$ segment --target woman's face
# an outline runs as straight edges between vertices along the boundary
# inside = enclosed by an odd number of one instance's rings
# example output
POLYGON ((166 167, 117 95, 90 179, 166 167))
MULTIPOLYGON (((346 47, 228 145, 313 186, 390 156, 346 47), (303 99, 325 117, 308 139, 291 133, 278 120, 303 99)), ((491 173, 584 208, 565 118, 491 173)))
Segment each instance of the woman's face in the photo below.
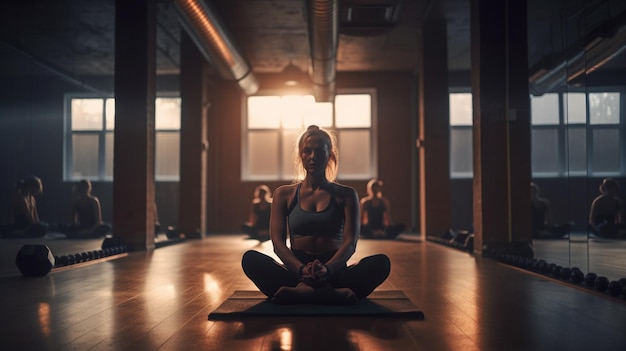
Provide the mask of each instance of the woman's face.
POLYGON ((300 154, 303 166, 307 173, 312 175, 323 176, 330 158, 330 146, 326 140, 318 135, 311 135, 305 139, 301 148, 300 154))
POLYGON ((43 186, 41 181, 39 180, 33 180, 30 185, 30 191, 32 195, 39 195, 43 193, 43 186))
POLYGON ((374 183, 371 188, 374 195, 377 195, 381 193, 382 191, 382 190, 381 186, 377 183, 374 183))

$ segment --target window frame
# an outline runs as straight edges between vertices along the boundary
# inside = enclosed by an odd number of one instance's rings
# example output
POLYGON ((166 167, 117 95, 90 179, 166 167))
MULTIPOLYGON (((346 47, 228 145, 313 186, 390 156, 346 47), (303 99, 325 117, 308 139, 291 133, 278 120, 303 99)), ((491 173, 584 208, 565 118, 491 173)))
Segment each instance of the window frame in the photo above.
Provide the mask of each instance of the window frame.
MULTIPOLYGON (((287 174, 283 174, 286 165, 283 164, 283 152, 291 150, 284 150, 284 144, 282 137, 285 131, 296 131, 298 134, 302 129, 283 129, 282 126, 278 128, 260 128, 248 129, 248 96, 242 96, 241 103, 241 137, 240 178, 242 182, 293 181, 293 173, 287 174), (268 178, 267 176, 250 174, 249 168, 247 163, 249 142, 248 138, 248 134, 250 130, 259 131, 276 131, 281 138, 278 147, 278 176, 274 178, 268 178)), ((375 88, 356 88, 352 89, 336 89, 336 95, 369 94, 371 107, 370 116, 370 128, 358 127, 343 127, 339 128, 335 127, 336 123, 336 114, 334 101, 332 111, 332 127, 322 127, 335 133, 339 140, 339 131, 350 131, 369 130, 370 140, 370 149, 369 174, 361 176, 352 176, 344 177, 341 172, 342 156, 340 150, 339 157, 339 162, 338 179, 350 181, 357 180, 366 180, 377 177, 378 163, 378 150, 376 138, 377 132, 377 97, 375 88)), ((252 96, 275 96, 298 95, 311 95, 311 92, 287 92, 283 90, 268 89, 260 91, 252 96)))
POLYGON ((63 144, 64 150, 64 156, 63 179, 67 182, 73 182, 82 179, 86 179, 92 181, 112 181, 112 177, 106 176, 106 169, 105 165, 106 161, 105 153, 106 147, 105 141, 107 132, 113 134, 115 129, 107 131, 106 126, 106 100, 113 97, 113 95, 101 96, 94 96, 88 93, 83 94, 77 93, 67 93, 64 97, 64 140, 63 144), (79 179, 73 177, 73 171, 74 167, 73 160, 73 135, 94 135, 98 136, 98 176, 84 176, 79 179), (72 99, 98 99, 102 101, 103 107, 103 116, 101 129, 97 130, 82 130, 74 131, 72 128, 72 99))
POLYGON ((532 115, 531 118, 531 133, 535 130, 555 130, 558 139, 557 142, 558 147, 557 154, 559 165, 558 171, 554 172, 542 172, 531 170, 532 178, 539 178, 570 177, 584 177, 589 176, 598 177, 619 176, 624 175, 626 162, 623 152, 618 156, 620 164, 617 171, 597 171, 593 169, 594 142, 593 138, 595 130, 616 130, 618 134, 618 152, 623 149, 625 143, 624 138, 625 135, 624 130, 626 123, 624 116, 624 91, 619 89, 609 88, 595 88, 582 90, 575 89, 553 93, 558 95, 558 114, 559 112, 558 124, 532 124, 532 115), (620 103, 619 122, 612 124, 592 124, 590 121, 590 110, 589 95, 597 93, 618 93, 620 103), (568 140, 569 128, 573 127, 584 128, 586 132, 586 146, 585 150, 586 168, 583 170, 571 170, 569 167, 568 140), (565 94, 570 93, 581 93, 585 95, 585 122, 579 122, 571 123, 566 120, 567 112, 565 109, 565 94))
MULTIPOLYGON (((107 176, 106 161, 106 139, 108 135, 114 136, 115 128, 107 131, 106 124, 106 99, 114 99, 114 95, 100 96, 95 96, 89 93, 66 93, 64 96, 64 110, 63 115, 64 127, 63 153, 64 157, 63 166, 63 180, 66 182, 73 182, 84 179, 100 182, 113 182, 113 176, 107 176), (98 176, 88 176, 74 177, 73 174, 74 167, 73 162, 73 135, 98 135, 98 176), (103 111, 102 128, 98 130, 72 130, 72 112, 71 107, 73 99, 98 99, 102 100, 103 106, 103 111)), ((180 154, 178 159, 179 167, 178 176, 163 176, 156 174, 156 154, 155 156, 155 180, 162 182, 176 182, 180 180, 180 154)), ((157 133, 178 133, 180 141, 181 129, 155 129, 155 154, 156 152, 156 139, 157 133)), ((165 92, 157 95, 156 98, 176 98, 183 100, 178 94, 165 92)))
MULTIPOLYGON (((450 152, 449 156, 449 173, 451 179, 473 179, 473 160, 469 163, 472 165, 472 169, 469 171, 453 171, 454 168, 452 164, 453 163, 452 152, 452 141, 453 130, 461 131, 465 132, 469 131, 471 137, 473 135, 473 107, 471 119, 472 123, 468 125, 463 124, 455 125, 451 125, 450 115, 450 111, 448 117, 450 138, 449 143, 450 152)), ((471 89, 467 88, 450 88, 448 94, 448 102, 451 94, 468 94, 472 95, 471 89)), ((473 149, 473 140, 474 139, 470 138, 472 147, 473 149)), ((451 111, 450 106, 447 110, 451 111)))
MULTIPOLYGON (((626 150, 626 95, 625 90, 605 87, 595 87, 591 89, 578 90, 574 89, 555 93, 558 94, 558 124, 533 124, 531 114, 531 131, 544 130, 554 130, 557 138, 557 145, 558 171, 552 172, 531 171, 532 178, 577 177, 584 177, 589 176, 598 177, 623 176, 626 172, 626 153, 621 150, 626 150), (600 130, 616 130, 619 145, 617 146, 619 166, 617 171, 594 171, 593 166, 594 142, 594 132, 600 130), (596 93, 619 93, 619 122, 615 124, 590 124, 590 112, 589 95, 596 93), (585 158, 586 166, 585 170, 569 170, 569 155, 568 138, 569 128, 583 128, 586 132, 585 158), (564 105, 566 93, 585 93, 585 103, 586 107, 584 123, 580 122, 571 123, 566 120, 567 112, 564 105)), ((473 172, 453 172, 452 159, 452 154, 450 154, 450 179, 465 179, 473 177, 473 172)), ((456 125, 449 125, 452 139, 452 130, 471 130, 474 126, 456 125)), ((450 88, 448 94, 471 93, 471 89, 457 88, 450 88)), ((533 156, 531 148, 531 160, 533 156)))

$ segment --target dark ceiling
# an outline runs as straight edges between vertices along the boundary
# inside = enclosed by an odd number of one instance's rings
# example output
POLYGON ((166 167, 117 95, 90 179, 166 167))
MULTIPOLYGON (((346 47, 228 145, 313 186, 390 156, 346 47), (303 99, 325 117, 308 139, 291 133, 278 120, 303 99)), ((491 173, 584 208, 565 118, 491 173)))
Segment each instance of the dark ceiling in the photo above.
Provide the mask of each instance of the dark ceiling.
MULTIPOLYGON (((28 74, 33 72, 33 63, 52 72, 57 71, 73 77, 111 75, 114 69, 114 0, 4 0, 0 5, 0 75, 28 74)), ((466 71, 470 69, 470 29, 469 0, 342 0, 340 31, 337 53, 337 71, 413 71, 417 67, 419 26, 424 19, 441 11, 446 18, 448 34, 448 66, 451 71, 466 71), (362 16, 365 20, 376 21, 381 9, 391 18, 391 23, 382 27, 375 23, 369 28, 352 28, 346 21, 346 9, 354 5, 355 17, 362 16)), ((280 72, 290 61, 306 71, 310 63, 308 32, 304 0, 212 0, 211 4, 254 72, 280 72)), ((626 1, 528 0, 529 64, 534 64, 583 40, 603 21, 617 18, 626 11, 626 1)), ((172 0, 157 0, 158 7, 157 42, 157 65, 159 74, 176 74, 180 64, 179 49, 181 29, 172 0)), ((623 67, 621 61, 615 59, 612 66, 623 67)))

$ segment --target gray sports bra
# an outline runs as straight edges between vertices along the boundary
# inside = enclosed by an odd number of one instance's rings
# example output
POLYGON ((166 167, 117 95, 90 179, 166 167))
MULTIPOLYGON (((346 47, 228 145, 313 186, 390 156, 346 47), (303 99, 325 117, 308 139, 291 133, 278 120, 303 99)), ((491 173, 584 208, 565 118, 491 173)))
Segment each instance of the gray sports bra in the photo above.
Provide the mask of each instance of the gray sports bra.
POLYGON ((334 193, 334 185, 332 188, 330 201, 326 209, 318 212, 307 211, 301 208, 299 201, 301 182, 297 187, 294 199, 288 210, 287 221, 291 238, 298 238, 306 236, 311 236, 328 238, 341 240, 343 235, 344 217, 344 211, 337 203, 334 193))

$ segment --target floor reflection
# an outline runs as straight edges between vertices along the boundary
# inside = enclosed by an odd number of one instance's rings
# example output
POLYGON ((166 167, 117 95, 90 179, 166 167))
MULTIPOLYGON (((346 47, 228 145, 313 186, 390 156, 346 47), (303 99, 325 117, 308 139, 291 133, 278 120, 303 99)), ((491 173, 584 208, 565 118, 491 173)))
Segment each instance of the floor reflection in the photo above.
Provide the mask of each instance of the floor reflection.
POLYGON ((258 318, 241 320, 242 326, 234 336, 235 339, 252 339, 264 336, 270 344, 270 350, 326 350, 330 349, 343 350, 355 350, 366 349, 360 343, 354 332, 364 333, 380 340, 387 340, 400 339, 406 337, 402 324, 407 321, 394 319, 364 317, 356 318, 313 318, 296 317, 292 318, 258 318))
POLYGON ((550 263, 554 263, 564 267, 578 267, 586 273, 593 272, 597 274, 606 276, 612 280, 616 280, 626 276, 626 240, 597 238, 592 237, 590 238, 585 235, 573 235, 568 239, 553 240, 547 239, 533 240, 534 257, 537 259, 543 259, 550 263))

